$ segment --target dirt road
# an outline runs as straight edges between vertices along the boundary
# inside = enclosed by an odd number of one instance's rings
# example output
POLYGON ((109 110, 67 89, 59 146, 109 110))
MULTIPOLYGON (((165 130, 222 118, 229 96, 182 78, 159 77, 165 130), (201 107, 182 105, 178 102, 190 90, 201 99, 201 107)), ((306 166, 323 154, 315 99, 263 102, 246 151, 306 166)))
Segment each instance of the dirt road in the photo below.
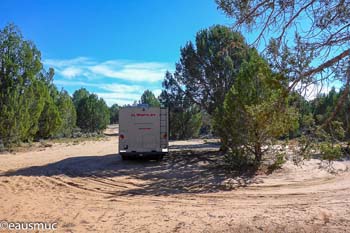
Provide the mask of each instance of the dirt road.
MULTIPOLYGON (((350 232, 350 181, 349 162, 335 162, 337 174, 331 174, 319 167, 319 161, 313 160, 299 168, 288 162, 283 169, 269 176, 263 175, 252 178, 227 179, 226 175, 214 166, 217 159, 212 153, 185 154, 169 155, 162 162, 144 161, 122 161, 117 154, 117 138, 115 129, 111 127, 109 136, 103 141, 86 142, 77 145, 57 144, 41 150, 11 154, 0 154, 0 220, 16 222, 58 222, 58 232, 350 232), (233 190, 226 190, 228 184, 239 187, 233 190)), ((192 149, 211 147, 201 141, 195 140, 187 143, 177 142, 173 143, 174 148, 181 149, 181 144, 192 149)))

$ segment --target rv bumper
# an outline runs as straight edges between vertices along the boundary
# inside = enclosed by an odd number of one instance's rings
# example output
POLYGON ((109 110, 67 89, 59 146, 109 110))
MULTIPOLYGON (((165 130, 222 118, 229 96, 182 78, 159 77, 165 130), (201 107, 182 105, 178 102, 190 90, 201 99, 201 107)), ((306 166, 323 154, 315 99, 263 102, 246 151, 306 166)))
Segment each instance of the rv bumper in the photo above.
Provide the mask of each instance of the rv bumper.
POLYGON ((166 152, 157 152, 159 151, 155 152, 126 152, 120 151, 119 154, 121 155, 132 156, 136 156, 141 157, 145 156, 160 155, 165 155, 168 153, 166 152))
POLYGON ((130 159, 142 158, 151 159, 159 160, 163 158, 163 156, 167 154, 167 152, 132 152, 124 152, 120 151, 120 153, 119 153, 123 159, 123 160, 130 159))

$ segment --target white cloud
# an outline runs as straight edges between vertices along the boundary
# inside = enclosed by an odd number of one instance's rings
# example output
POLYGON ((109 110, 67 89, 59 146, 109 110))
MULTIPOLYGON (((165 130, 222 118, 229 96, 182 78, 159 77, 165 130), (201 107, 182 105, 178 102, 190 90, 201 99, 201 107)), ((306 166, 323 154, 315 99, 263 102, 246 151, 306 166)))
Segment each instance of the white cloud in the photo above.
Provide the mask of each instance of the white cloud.
POLYGON ((61 72, 62 75, 68 78, 70 78, 81 75, 82 73, 82 69, 75 67, 70 67, 63 69, 61 72))
POLYGON ((296 90, 300 95, 304 96, 304 98, 308 100, 312 100, 316 98, 318 94, 328 94, 332 87, 328 85, 313 84, 305 85, 299 83, 295 86, 294 90, 296 90))
POLYGON ((160 94, 161 94, 162 90, 163 89, 156 89, 152 91, 157 98, 160 94))
POLYGON ((128 93, 133 92, 137 92, 139 93, 144 91, 144 87, 138 85, 134 85, 116 84, 102 84, 104 85, 99 85, 99 87, 107 91, 114 92, 128 93))
MULTIPOLYGON (((109 106, 115 103, 117 103, 120 105, 131 104, 135 101, 138 101, 145 90, 143 87, 139 86, 114 84, 112 85, 105 85, 101 86, 101 88, 109 92, 98 92, 96 93, 98 96, 103 98, 109 106)), ((151 89, 151 91, 156 95, 154 96, 158 97, 161 91, 160 89, 151 89)))
POLYGON ((71 78, 79 76, 83 76, 89 78, 102 77, 100 78, 106 77, 129 81, 136 82, 150 82, 148 83, 157 82, 163 80, 166 70, 171 70, 172 66, 171 64, 160 62, 137 62, 118 60, 111 60, 100 62, 84 57, 79 57, 72 59, 48 59, 44 60, 44 64, 55 69, 58 74, 66 78, 71 78))
POLYGON ((91 83, 80 81, 61 80, 54 80, 54 83, 57 85, 64 86, 62 87, 74 86, 79 88, 82 87, 99 87, 100 85, 96 83, 91 83))
POLYGON ((96 94, 103 98, 110 99, 117 99, 133 101, 139 99, 140 97, 140 95, 133 93, 128 93, 126 96, 126 93, 116 92, 109 92, 111 93, 105 92, 98 92, 94 94, 96 94))
POLYGON ((138 64, 126 65, 119 67, 115 67, 109 64, 101 64, 91 67, 90 69, 94 74, 108 77, 113 78, 121 79, 130 81, 134 81, 138 82, 143 81, 152 82, 161 81, 164 77, 167 67, 158 65, 153 67, 151 62, 150 64, 138 64))
POLYGON ((54 81, 55 84, 63 87, 70 87, 71 90, 83 87, 87 88, 89 91, 97 94, 104 99, 108 105, 111 105, 117 103, 121 105, 128 104, 132 104, 135 100, 139 100, 143 92, 147 89, 151 90, 157 97, 161 92, 161 87, 160 83, 164 78, 166 70, 172 70, 174 66, 167 63, 161 62, 139 62, 120 60, 108 60, 100 62, 90 58, 84 57, 78 57, 71 59, 45 59, 43 64, 47 67, 53 67, 58 77, 54 81), (111 84, 109 79, 107 84, 103 82, 105 78, 115 79, 116 83, 111 84), (120 83, 122 80, 123 84, 120 83))
POLYGON ((105 100, 108 106, 110 106, 113 104, 117 103, 118 105, 122 105, 131 104, 135 101, 137 101, 140 97, 140 95, 135 94, 115 93, 97 92, 97 95, 105 100))
POLYGON ((45 65, 50 66, 57 68, 62 68, 72 66, 78 66, 83 65, 94 64, 94 62, 90 59, 86 57, 76 57, 78 58, 68 59, 46 59, 43 61, 45 65))

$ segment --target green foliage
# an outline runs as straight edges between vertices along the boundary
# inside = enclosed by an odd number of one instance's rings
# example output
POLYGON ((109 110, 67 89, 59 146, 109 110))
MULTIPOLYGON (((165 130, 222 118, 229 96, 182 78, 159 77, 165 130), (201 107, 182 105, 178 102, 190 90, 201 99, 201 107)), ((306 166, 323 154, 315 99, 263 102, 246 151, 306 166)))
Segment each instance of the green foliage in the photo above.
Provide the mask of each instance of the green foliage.
POLYGON ((294 130, 290 132, 289 133, 289 138, 293 138, 301 136, 302 132, 309 129, 313 124, 314 126, 314 121, 312 113, 312 107, 310 103, 301 95, 295 92, 293 92, 289 94, 289 99, 288 101, 290 106, 295 108, 298 109, 299 113, 299 117, 298 121, 299 127, 298 127, 294 130))
POLYGON ((268 151, 265 147, 274 139, 286 134, 298 126, 298 114, 295 108, 289 106, 287 99, 283 98, 285 89, 282 83, 283 79, 279 76, 272 73, 267 63, 260 57, 256 51, 250 53, 249 61, 243 63, 240 70, 235 83, 227 94, 224 103, 223 109, 218 108, 214 118, 215 126, 220 125, 221 133, 224 137, 223 143, 236 154, 243 155, 254 158, 257 163, 261 162, 263 154, 268 151))
POLYGON ((299 132, 294 133, 303 135, 299 138, 304 142, 301 151, 318 151, 318 142, 335 143, 342 134, 330 121, 342 122, 342 127, 345 132, 345 137, 348 141, 350 137, 349 117, 350 109, 349 85, 350 81, 349 73, 350 69, 349 62, 349 47, 342 44, 349 39, 349 32, 350 24, 346 21, 349 17, 349 2, 345 1, 259 1, 216 0, 218 7, 229 17, 235 19, 235 27, 257 30, 258 37, 256 41, 263 39, 269 42, 266 55, 273 70, 287 77, 289 89, 303 91, 313 85, 317 86, 336 82, 344 84, 341 93, 336 93, 334 88, 327 94, 322 94, 311 102, 312 106, 313 120, 308 113, 300 118, 308 125, 301 125, 299 132), (300 23, 305 17, 306 14, 311 24, 300 23), (294 40, 290 36, 295 35, 294 40))
POLYGON ((199 131, 201 124, 201 115, 198 107, 194 105, 190 106, 184 110, 177 109, 174 111, 170 111, 170 122, 171 120, 170 127, 171 129, 170 134, 170 138, 175 139, 186 139, 198 137, 199 131))
POLYGON ((96 132, 100 133, 106 128, 109 121, 110 115, 109 110, 104 100, 99 98, 94 94, 90 94, 89 96, 80 100, 78 104, 77 113, 77 126, 81 128, 85 132, 96 132))
POLYGON ((8 88, 5 92, 1 92, 0 95, 0 136, 5 146, 9 146, 13 144, 19 143, 25 136, 28 132, 30 122, 30 118, 26 104, 26 100, 23 95, 19 94, 21 93, 15 89, 11 91, 8 88))
POLYGON ((160 102, 159 101, 155 96, 152 91, 148 90, 146 90, 142 95, 140 100, 140 104, 147 104, 151 107, 158 107, 160 106, 160 102))
POLYGON ((269 64, 278 72, 287 77, 291 89, 303 89, 312 85, 322 84, 335 81, 349 85, 350 78, 348 74, 350 70, 349 63, 349 47, 344 45, 344 41, 348 41, 350 25, 348 21, 350 13, 348 1, 329 0, 325 1, 321 0, 305 1, 265 1, 253 0, 249 1, 233 0, 215 0, 218 6, 228 17, 233 19, 234 23, 233 28, 238 28, 244 31, 250 31, 255 30, 253 34, 257 35, 254 42, 270 42, 266 49, 269 60, 269 64))
POLYGON ((328 118, 338 100, 339 96, 334 87, 333 87, 329 93, 327 94, 321 94, 317 96, 317 98, 312 101, 312 106, 314 114, 316 117, 316 123, 321 123, 327 118, 328 118))
MULTIPOLYGON (((170 77, 170 73, 167 73, 163 86, 165 89, 162 94, 161 98, 167 101, 170 111, 170 133, 175 138, 182 138, 192 134, 193 136, 197 134, 197 129, 201 124, 197 123, 202 119, 200 110, 211 117, 215 113, 215 109, 222 107, 226 94, 230 89, 234 82, 241 64, 248 56, 250 49, 241 34, 233 31, 228 27, 217 25, 207 29, 199 31, 196 36, 195 43, 189 42, 181 49, 181 55, 179 63, 176 64, 176 70, 173 76, 170 77), (192 122, 187 119, 191 115, 194 120, 192 122), (186 134, 185 131, 191 131, 186 134)), ((206 124, 207 131, 210 124, 206 124)), ((221 125, 217 124, 217 128, 221 125)))
POLYGON ((178 85, 186 90, 186 94, 190 97, 192 102, 198 105, 210 115, 214 113, 215 109, 223 104, 226 94, 230 89, 233 84, 238 71, 242 63, 247 57, 249 49, 240 33, 234 32, 228 27, 217 25, 210 28, 199 31, 196 36, 195 44, 188 42, 181 50, 181 57, 179 62, 176 66, 176 70, 174 78, 178 85))
POLYGON ((178 85, 172 74, 167 71, 163 84, 163 90, 160 96, 160 102, 165 106, 169 107, 169 123, 170 133, 169 137, 172 139, 186 139, 190 138, 197 137, 202 123, 202 116, 199 107, 192 103, 190 98, 188 96, 178 85))
POLYGON ((256 162, 250 157, 246 155, 245 151, 239 148, 237 148, 225 154, 224 159, 224 163, 228 170, 230 170, 242 172, 248 171, 250 169, 256 167, 256 162))
MULTIPOLYGON (((316 124, 322 124, 332 113, 336 107, 339 99, 342 95, 344 91, 343 89, 337 92, 333 87, 328 94, 321 94, 316 97, 312 102, 311 100, 311 105, 315 120, 316 124)), ((340 124, 344 131, 343 137, 346 139, 350 139, 350 93, 346 98, 343 106, 340 110, 336 115, 333 121, 340 122, 335 124, 340 124)), ((333 134, 333 128, 336 127, 339 131, 339 126, 331 125, 328 127, 326 127, 326 131, 330 134, 333 134)), ((343 136, 338 134, 338 140, 339 136, 343 136)))
POLYGON ((59 94, 58 100, 57 101, 57 105, 59 113, 61 120, 62 121, 59 129, 57 133, 59 137, 72 137, 74 129, 76 126, 77 115, 75 107, 71 97, 69 95, 66 91, 62 90, 59 94))
POLYGON ((115 124, 119 122, 119 112, 120 108, 118 104, 114 104, 109 108, 110 116, 110 122, 111 124, 115 124))
POLYGON ((312 127, 301 136, 298 140, 300 149, 296 151, 296 156, 297 162, 303 159, 308 159, 315 155, 316 153, 320 152, 322 159, 330 161, 337 159, 346 154, 346 150, 341 147, 341 142, 344 138, 345 132, 342 126, 342 122, 332 121, 327 127, 323 127, 318 125, 312 127))
MULTIPOLYGON (((339 99, 343 94, 344 90, 337 91, 333 87, 330 92, 326 94, 319 94, 314 100, 310 101, 312 116, 308 115, 304 120, 307 126, 301 129, 302 134, 300 138, 298 139, 300 147, 297 155, 301 158, 310 158, 320 151, 323 158, 324 156, 326 160, 338 158, 339 148, 334 145, 339 145, 344 139, 347 140, 350 138, 350 130, 349 126, 350 118, 350 95, 346 96, 343 108, 336 114, 332 121, 325 125, 322 124, 332 115, 339 99)), ((346 150, 343 148, 343 154, 346 155, 346 150)))
POLYGON ((276 158, 274 162, 268 167, 268 169, 270 173, 278 169, 281 169, 283 165, 286 161, 285 158, 285 154, 283 153, 279 153, 277 154, 276 154, 275 158, 276 158))
POLYGON ((211 135, 212 133, 212 121, 211 117, 206 111, 202 110, 201 113, 202 123, 201 121, 201 126, 199 134, 202 135, 211 135))
POLYGON ((80 89, 75 91, 73 94, 73 102, 76 109, 78 109, 79 104, 81 100, 90 96, 90 93, 84 88, 80 88, 80 89))
POLYGON ((45 79, 45 75, 42 69, 41 58, 40 53, 32 42, 24 40, 22 35, 17 27, 12 24, 8 24, 3 30, 0 30, 0 108, 0 137, 6 146, 25 140, 29 140, 35 135, 38 128, 38 119, 43 109, 45 94, 45 86, 43 82, 45 79))
MULTIPOLYGON (((54 74, 54 70, 50 68, 49 72, 45 72, 41 60, 41 55, 39 51, 32 42, 24 40, 22 35, 17 27, 12 24, 8 24, 4 29, 0 31, 0 140, 7 148, 22 141, 30 141, 34 138, 46 138, 55 136, 59 132, 59 128, 67 130, 74 126, 74 107, 65 105, 66 101, 60 100, 59 93, 56 88, 52 83, 54 74)), ((67 93, 66 99, 69 97, 67 93)))
POLYGON ((26 93, 26 100, 28 101, 29 107, 29 112, 28 112, 30 117, 29 124, 29 128, 27 134, 21 139, 23 140, 27 140, 27 139, 31 140, 35 136, 39 129, 39 120, 43 110, 44 110, 45 102, 48 97, 49 99, 49 95, 48 88, 45 82, 40 80, 35 80, 26 93))
POLYGON ((321 157, 323 160, 327 160, 330 163, 335 160, 340 159, 343 154, 341 146, 338 144, 336 144, 325 142, 319 145, 321 157))
POLYGON ((343 123, 338 121, 332 121, 328 126, 328 131, 332 138, 340 141, 344 139, 345 135, 345 131, 343 127, 343 123))
POLYGON ((57 134, 60 127, 61 127, 62 121, 61 116, 60 118, 60 113, 52 98, 50 97, 45 101, 45 105, 39 119, 39 130, 37 134, 39 138, 49 138, 57 134))

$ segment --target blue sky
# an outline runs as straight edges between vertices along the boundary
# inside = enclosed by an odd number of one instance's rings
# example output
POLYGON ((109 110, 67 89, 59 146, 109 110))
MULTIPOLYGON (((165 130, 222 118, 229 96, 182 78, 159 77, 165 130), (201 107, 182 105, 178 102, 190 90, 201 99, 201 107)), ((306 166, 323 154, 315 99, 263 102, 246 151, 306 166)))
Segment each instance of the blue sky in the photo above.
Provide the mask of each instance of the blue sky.
POLYGON ((123 105, 138 100, 144 89, 150 89, 159 95, 161 88, 161 83, 166 70, 174 71, 175 62, 179 59, 180 48, 188 41, 193 40, 197 31, 215 24, 229 25, 230 21, 218 10, 213 0, 158 0, 148 1, 144 0, 132 1, 113 0, 107 1, 69 1, 65 0, 57 1, 2 0, 0 6, 0 27, 3 28, 7 23, 12 22, 19 26, 25 38, 33 41, 42 53, 42 57, 45 67, 54 67, 56 72, 54 83, 60 88, 67 89, 71 95, 77 88, 84 87, 104 98, 109 105, 116 103, 123 105))

